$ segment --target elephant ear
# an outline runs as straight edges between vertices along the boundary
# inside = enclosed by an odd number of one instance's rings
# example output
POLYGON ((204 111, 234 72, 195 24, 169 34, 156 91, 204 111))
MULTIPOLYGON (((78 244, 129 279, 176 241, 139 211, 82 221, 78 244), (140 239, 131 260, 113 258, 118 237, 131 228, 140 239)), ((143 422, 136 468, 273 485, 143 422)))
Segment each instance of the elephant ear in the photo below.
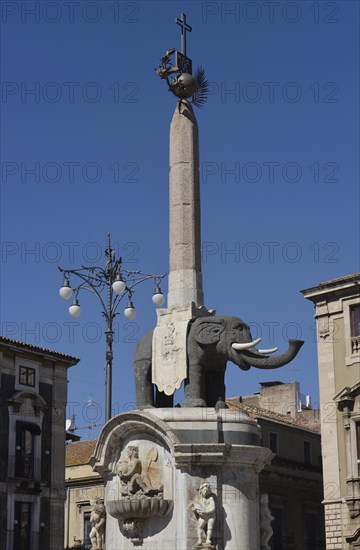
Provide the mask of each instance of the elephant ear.
POLYGON ((195 333, 195 337, 197 342, 201 345, 210 345, 218 343, 221 335, 225 327, 219 323, 211 322, 206 323, 202 323, 196 328, 195 333))

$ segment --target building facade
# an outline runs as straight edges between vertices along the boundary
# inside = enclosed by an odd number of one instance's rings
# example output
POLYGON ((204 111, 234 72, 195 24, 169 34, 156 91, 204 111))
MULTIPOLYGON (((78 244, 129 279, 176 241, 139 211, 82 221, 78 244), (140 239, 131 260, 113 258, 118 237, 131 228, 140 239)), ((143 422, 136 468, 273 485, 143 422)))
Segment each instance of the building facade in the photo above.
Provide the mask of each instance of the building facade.
POLYGON ((61 353, 6 338, 0 337, 0 487, 0 550, 40 550, 47 548, 54 550, 63 550, 63 540, 65 487, 64 480, 65 458, 65 412, 67 397, 67 369, 78 363, 78 359, 61 353))
POLYGON ((271 464, 260 473, 260 491, 269 495, 269 506, 274 519, 272 523, 273 535, 269 544, 273 550, 325 550, 324 512, 322 504, 323 486, 321 456, 321 444, 319 410, 310 408, 308 399, 300 393, 299 383, 266 382, 261 384, 261 390, 254 395, 228 399, 228 405, 243 410, 256 419, 261 429, 262 444, 272 450, 275 456, 271 464), (309 406, 303 406, 306 401, 309 406))
POLYGON ((64 549, 81 547, 87 550, 91 548, 89 534, 91 529, 90 520, 90 513, 91 509, 90 500, 96 497, 104 499, 104 490, 103 479, 98 473, 93 471, 92 467, 89 462, 92 455, 95 449, 96 440, 85 440, 66 444, 66 472, 65 477, 67 496, 66 494, 65 513, 64 549))
POLYGON ((304 297, 312 301, 315 306, 315 315, 317 328, 319 384, 320 388, 322 451, 324 482, 324 496, 326 539, 326 550, 349 550, 353 548, 360 548, 360 273, 324 282, 315 287, 303 290, 304 297))

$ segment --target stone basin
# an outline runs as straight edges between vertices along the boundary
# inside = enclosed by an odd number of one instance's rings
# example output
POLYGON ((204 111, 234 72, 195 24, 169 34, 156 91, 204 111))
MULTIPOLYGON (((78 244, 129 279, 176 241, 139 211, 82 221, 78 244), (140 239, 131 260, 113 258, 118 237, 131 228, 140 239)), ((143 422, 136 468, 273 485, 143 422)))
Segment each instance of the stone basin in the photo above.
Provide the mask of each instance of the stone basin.
POLYGON ((134 497, 134 498, 125 499, 108 501, 106 505, 107 512, 113 517, 117 519, 136 519, 134 518, 144 519, 152 517, 157 517, 166 515, 170 509, 172 501, 161 499, 154 497, 138 498, 134 497))

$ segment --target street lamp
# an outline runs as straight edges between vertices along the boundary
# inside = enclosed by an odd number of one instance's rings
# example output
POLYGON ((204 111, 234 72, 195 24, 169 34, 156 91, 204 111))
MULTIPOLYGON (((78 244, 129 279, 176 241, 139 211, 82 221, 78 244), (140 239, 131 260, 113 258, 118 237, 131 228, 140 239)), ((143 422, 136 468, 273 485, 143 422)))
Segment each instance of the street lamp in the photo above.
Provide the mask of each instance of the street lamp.
POLYGON ((60 297, 67 301, 73 296, 73 301, 68 312, 74 317, 80 317, 81 311, 78 295, 81 290, 88 290, 98 298, 101 304, 102 314, 105 318, 106 324, 106 361, 105 390, 105 418, 106 422, 111 418, 112 396, 112 366, 113 354, 112 350, 113 338, 113 318, 120 313, 117 312, 120 301, 127 295, 128 302, 124 312, 125 317, 129 320, 135 319, 136 311, 132 299, 135 286, 147 280, 153 280, 155 287, 152 301, 157 308, 164 304, 165 298, 161 291, 159 284, 165 275, 146 274, 138 270, 121 270, 122 258, 116 259, 110 243, 110 234, 108 234, 107 248, 105 250, 106 263, 105 268, 83 266, 79 269, 59 269, 64 275, 64 281, 59 291, 60 297), (75 287, 71 287, 70 282, 71 275, 78 278, 82 281, 75 287), (106 290, 107 297, 102 297, 106 290))

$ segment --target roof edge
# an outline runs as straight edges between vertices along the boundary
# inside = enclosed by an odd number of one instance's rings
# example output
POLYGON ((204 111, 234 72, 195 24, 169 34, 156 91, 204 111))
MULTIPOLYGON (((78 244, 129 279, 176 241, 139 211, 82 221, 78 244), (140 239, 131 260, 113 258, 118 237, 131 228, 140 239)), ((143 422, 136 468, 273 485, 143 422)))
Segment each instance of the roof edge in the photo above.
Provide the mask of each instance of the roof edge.
POLYGON ((356 285, 360 285, 360 273, 353 273, 355 274, 348 275, 335 279, 321 282, 316 286, 301 290, 300 291, 304 296, 305 298, 309 298, 314 297, 318 295, 325 294, 332 291, 341 291, 347 288, 352 287, 356 285))
POLYGON ((80 360, 80 358, 73 357, 64 353, 34 345, 29 343, 24 342, 12 339, 0 335, 0 346, 4 345, 14 349, 26 350, 32 353, 46 355, 52 358, 56 358, 62 361, 68 362, 70 366, 76 365, 80 360))

